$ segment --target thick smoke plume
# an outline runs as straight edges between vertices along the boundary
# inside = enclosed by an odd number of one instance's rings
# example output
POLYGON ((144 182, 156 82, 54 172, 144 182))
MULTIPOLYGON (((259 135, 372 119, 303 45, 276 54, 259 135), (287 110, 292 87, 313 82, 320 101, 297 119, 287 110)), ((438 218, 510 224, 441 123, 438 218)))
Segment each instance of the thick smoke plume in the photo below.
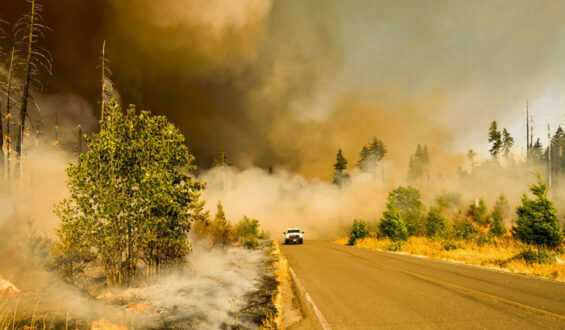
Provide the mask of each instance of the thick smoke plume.
MULTIPOLYGON (((449 152, 465 151, 472 146, 479 146, 478 154, 486 154, 485 136, 489 121, 500 120, 516 139, 516 153, 523 152, 525 101, 529 99, 531 113, 535 114, 535 136, 544 136, 547 114, 554 128, 561 122, 563 73, 563 16, 565 5, 559 1, 550 1, 541 5, 527 1, 476 2, 472 4, 441 1, 433 4, 410 1, 402 3, 361 0, 351 4, 338 1, 299 0, 277 1, 268 0, 231 2, 194 0, 170 1, 63 1, 45 3, 45 22, 54 29, 47 37, 47 46, 55 61, 54 77, 44 82, 47 93, 82 95, 91 106, 92 112, 97 112, 99 90, 98 53, 105 39, 117 88, 125 101, 166 115, 184 131, 202 167, 209 167, 213 154, 222 147, 240 168, 282 166, 309 176, 330 177, 331 168, 323 170, 328 158, 341 147, 351 159, 368 137, 379 136, 398 153, 413 151, 415 141, 449 152), (324 127, 330 138, 310 136, 304 141, 299 137, 324 127), (390 132, 390 127, 399 127, 399 132, 390 132)), ((27 4, 17 0, 9 0, 0 7, 0 16, 13 23, 27 4)))

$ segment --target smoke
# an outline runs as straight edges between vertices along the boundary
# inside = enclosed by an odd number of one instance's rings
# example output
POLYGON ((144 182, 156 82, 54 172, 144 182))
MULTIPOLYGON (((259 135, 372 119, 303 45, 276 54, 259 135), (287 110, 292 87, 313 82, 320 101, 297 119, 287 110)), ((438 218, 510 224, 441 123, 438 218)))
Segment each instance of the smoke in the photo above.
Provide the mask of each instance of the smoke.
MULTIPOLYGON (((432 4, 409 1, 403 3, 366 1, 344 4, 338 1, 301 0, 219 1, 186 0, 178 1, 82 1, 63 0, 57 3, 45 2, 45 21, 54 29, 46 38, 55 61, 55 76, 44 81, 46 93, 82 95, 97 118, 99 87, 98 55, 103 40, 107 40, 107 50, 116 85, 125 102, 166 115, 183 130, 201 167, 208 168, 216 151, 222 147, 240 168, 282 166, 310 177, 328 178, 332 168, 322 170, 322 163, 340 147, 352 158, 366 139, 377 135, 392 147, 395 140, 405 139, 408 144, 398 148, 397 153, 410 152, 423 135, 436 131, 445 139, 423 137, 431 147, 457 153, 475 145, 479 154, 487 154, 486 131, 490 121, 499 120, 517 140, 516 153, 523 149, 523 113, 526 99, 530 99, 530 110, 535 116, 535 135, 542 136, 547 114, 553 128, 562 122, 562 97, 559 86, 563 85, 562 37, 564 4, 557 0, 541 5, 527 1, 480 1, 472 4, 443 1, 432 4), (310 137, 303 141, 297 137, 324 127, 332 139, 310 137), (391 134, 389 128, 402 125, 402 134, 391 134), (359 104, 365 104, 365 111, 358 111, 359 104)), ((2 17, 12 22, 25 10, 25 2, 10 0, 1 9, 2 17)))

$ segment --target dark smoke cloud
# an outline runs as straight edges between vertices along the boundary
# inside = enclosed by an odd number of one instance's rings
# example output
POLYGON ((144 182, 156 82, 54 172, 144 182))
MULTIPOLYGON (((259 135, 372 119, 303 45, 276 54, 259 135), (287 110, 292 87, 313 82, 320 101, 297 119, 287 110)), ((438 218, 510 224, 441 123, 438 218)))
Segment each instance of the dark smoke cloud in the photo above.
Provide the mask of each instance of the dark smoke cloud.
MULTIPOLYGON (((514 152, 520 153, 525 99, 529 99, 536 121, 536 134, 541 137, 547 114, 554 127, 562 121, 563 101, 561 86, 565 85, 565 62, 561 58, 565 45, 564 28, 565 4, 561 1, 532 2, 507 0, 466 2, 374 1, 268 0, 223 2, 219 0, 111 1, 96 0, 90 1, 60 0, 44 1, 46 22, 54 29, 46 38, 55 60, 55 75, 46 81, 46 93, 75 94, 86 100, 96 115, 99 90, 98 54, 103 40, 107 40, 114 80, 123 101, 166 115, 183 130, 200 164, 208 167, 216 149, 225 148, 233 162, 241 167, 279 165, 311 175, 330 177, 331 160, 338 148, 344 148, 351 163, 355 161, 357 152, 373 135, 380 137, 391 147, 391 157, 405 165, 406 153, 412 152, 417 142, 432 144, 439 154, 479 147, 479 153, 486 154, 485 136, 488 123, 496 119, 509 129, 518 142, 514 152)), ((0 7, 0 16, 13 22, 25 8, 25 1, 7 0, 0 7)))

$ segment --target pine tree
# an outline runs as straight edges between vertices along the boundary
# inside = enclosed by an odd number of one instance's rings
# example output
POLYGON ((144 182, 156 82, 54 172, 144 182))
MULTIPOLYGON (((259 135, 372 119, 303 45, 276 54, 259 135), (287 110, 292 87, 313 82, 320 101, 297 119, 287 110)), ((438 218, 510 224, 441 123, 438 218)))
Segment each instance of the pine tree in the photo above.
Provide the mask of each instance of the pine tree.
POLYGON ((474 169, 476 165, 475 161, 476 153, 473 149, 469 149, 467 153, 467 158, 469 159, 472 171, 474 169))
POLYGON ((415 153, 411 156, 409 161, 408 178, 408 182, 414 182, 421 178, 425 173, 428 178, 429 182, 429 158, 427 145, 422 146, 418 143, 415 153))
POLYGON ((561 174, 565 171, 565 133, 560 125, 551 139, 551 162, 550 166, 552 174, 552 182, 555 186, 559 184, 561 174))
POLYGON ((392 203, 388 202, 386 206, 386 210, 383 212, 383 216, 380 222, 379 227, 381 234, 389 238, 393 241, 404 241, 408 239, 409 234, 406 226, 401 217, 400 213, 392 203))
POLYGON ((500 131, 498 129, 498 125, 496 121, 493 121, 490 126, 489 131, 489 135, 488 142, 492 143, 491 149, 489 151, 493 158, 496 159, 498 156, 500 152, 503 145, 502 138, 500 131))
POLYGON ((536 183, 530 186, 530 190, 535 198, 530 200, 525 194, 522 199, 522 205, 518 207, 516 211, 518 216, 516 223, 511 230, 514 237, 525 243, 534 244, 542 248, 556 248, 562 244, 563 232, 556 214, 557 212, 552 201, 547 198, 548 189, 546 184, 538 173, 536 183))
POLYGON ((333 183, 339 185, 343 184, 345 181, 349 179, 349 174, 343 172, 346 170, 347 166, 347 161, 344 157, 341 149, 339 149, 336 157, 336 161, 333 166, 335 170, 334 176, 333 179, 333 183))
POLYGON ((506 233, 506 229, 504 226, 503 221, 506 215, 509 208, 508 202, 505 196, 501 194, 496 201, 491 214, 492 221, 490 231, 494 236, 500 236, 506 233))
POLYGON ((221 167, 232 166, 231 162, 228 160, 225 152, 223 148, 220 148, 220 149, 217 153, 213 161, 212 167, 221 167))
POLYGON ((514 140, 509 133, 506 128, 504 128, 502 134, 502 151, 505 157, 508 157, 509 154, 511 149, 514 144, 514 140))
POLYGON ((541 144, 540 139, 538 138, 533 146, 531 150, 531 159, 536 163, 543 163, 544 161, 544 155, 543 148, 541 144))
POLYGON ((446 232, 448 223, 446 219, 442 216, 440 210, 434 207, 431 207, 427 215, 426 220, 426 236, 433 237, 440 236, 446 232))
POLYGON ((347 161, 344 157, 341 149, 339 149, 337 154, 336 157, 336 161, 333 166, 335 170, 336 173, 342 174, 345 169, 346 171, 347 165, 347 161))
POLYGON ((361 150, 359 155, 359 159, 357 163, 357 166, 363 171, 367 171, 370 165, 369 164, 371 154, 367 146, 363 146, 361 150))
POLYGON ((225 214, 220 200, 217 205, 217 211, 214 219, 212 225, 213 231, 212 235, 214 243, 223 246, 228 245, 231 241, 231 232, 232 230, 231 225, 227 219, 226 220, 225 214))

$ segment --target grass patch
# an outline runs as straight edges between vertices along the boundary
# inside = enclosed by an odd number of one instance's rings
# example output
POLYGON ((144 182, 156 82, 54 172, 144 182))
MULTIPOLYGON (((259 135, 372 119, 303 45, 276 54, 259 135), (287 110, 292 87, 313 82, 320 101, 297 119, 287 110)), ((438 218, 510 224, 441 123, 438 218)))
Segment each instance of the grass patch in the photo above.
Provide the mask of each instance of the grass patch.
MULTIPOLYGON (((516 241, 509 233, 500 237, 485 239, 466 240, 462 239, 435 239, 423 237, 411 237, 401 245, 388 239, 370 237, 358 240, 354 247, 385 251, 396 251, 441 260, 457 262, 512 272, 519 274, 551 279, 565 281, 565 264, 555 262, 555 255, 548 252, 539 252, 534 246, 516 241)), ((337 244, 347 244, 347 237, 332 241, 337 244)), ((562 251, 558 256, 561 260, 565 260, 565 255, 562 251)))

